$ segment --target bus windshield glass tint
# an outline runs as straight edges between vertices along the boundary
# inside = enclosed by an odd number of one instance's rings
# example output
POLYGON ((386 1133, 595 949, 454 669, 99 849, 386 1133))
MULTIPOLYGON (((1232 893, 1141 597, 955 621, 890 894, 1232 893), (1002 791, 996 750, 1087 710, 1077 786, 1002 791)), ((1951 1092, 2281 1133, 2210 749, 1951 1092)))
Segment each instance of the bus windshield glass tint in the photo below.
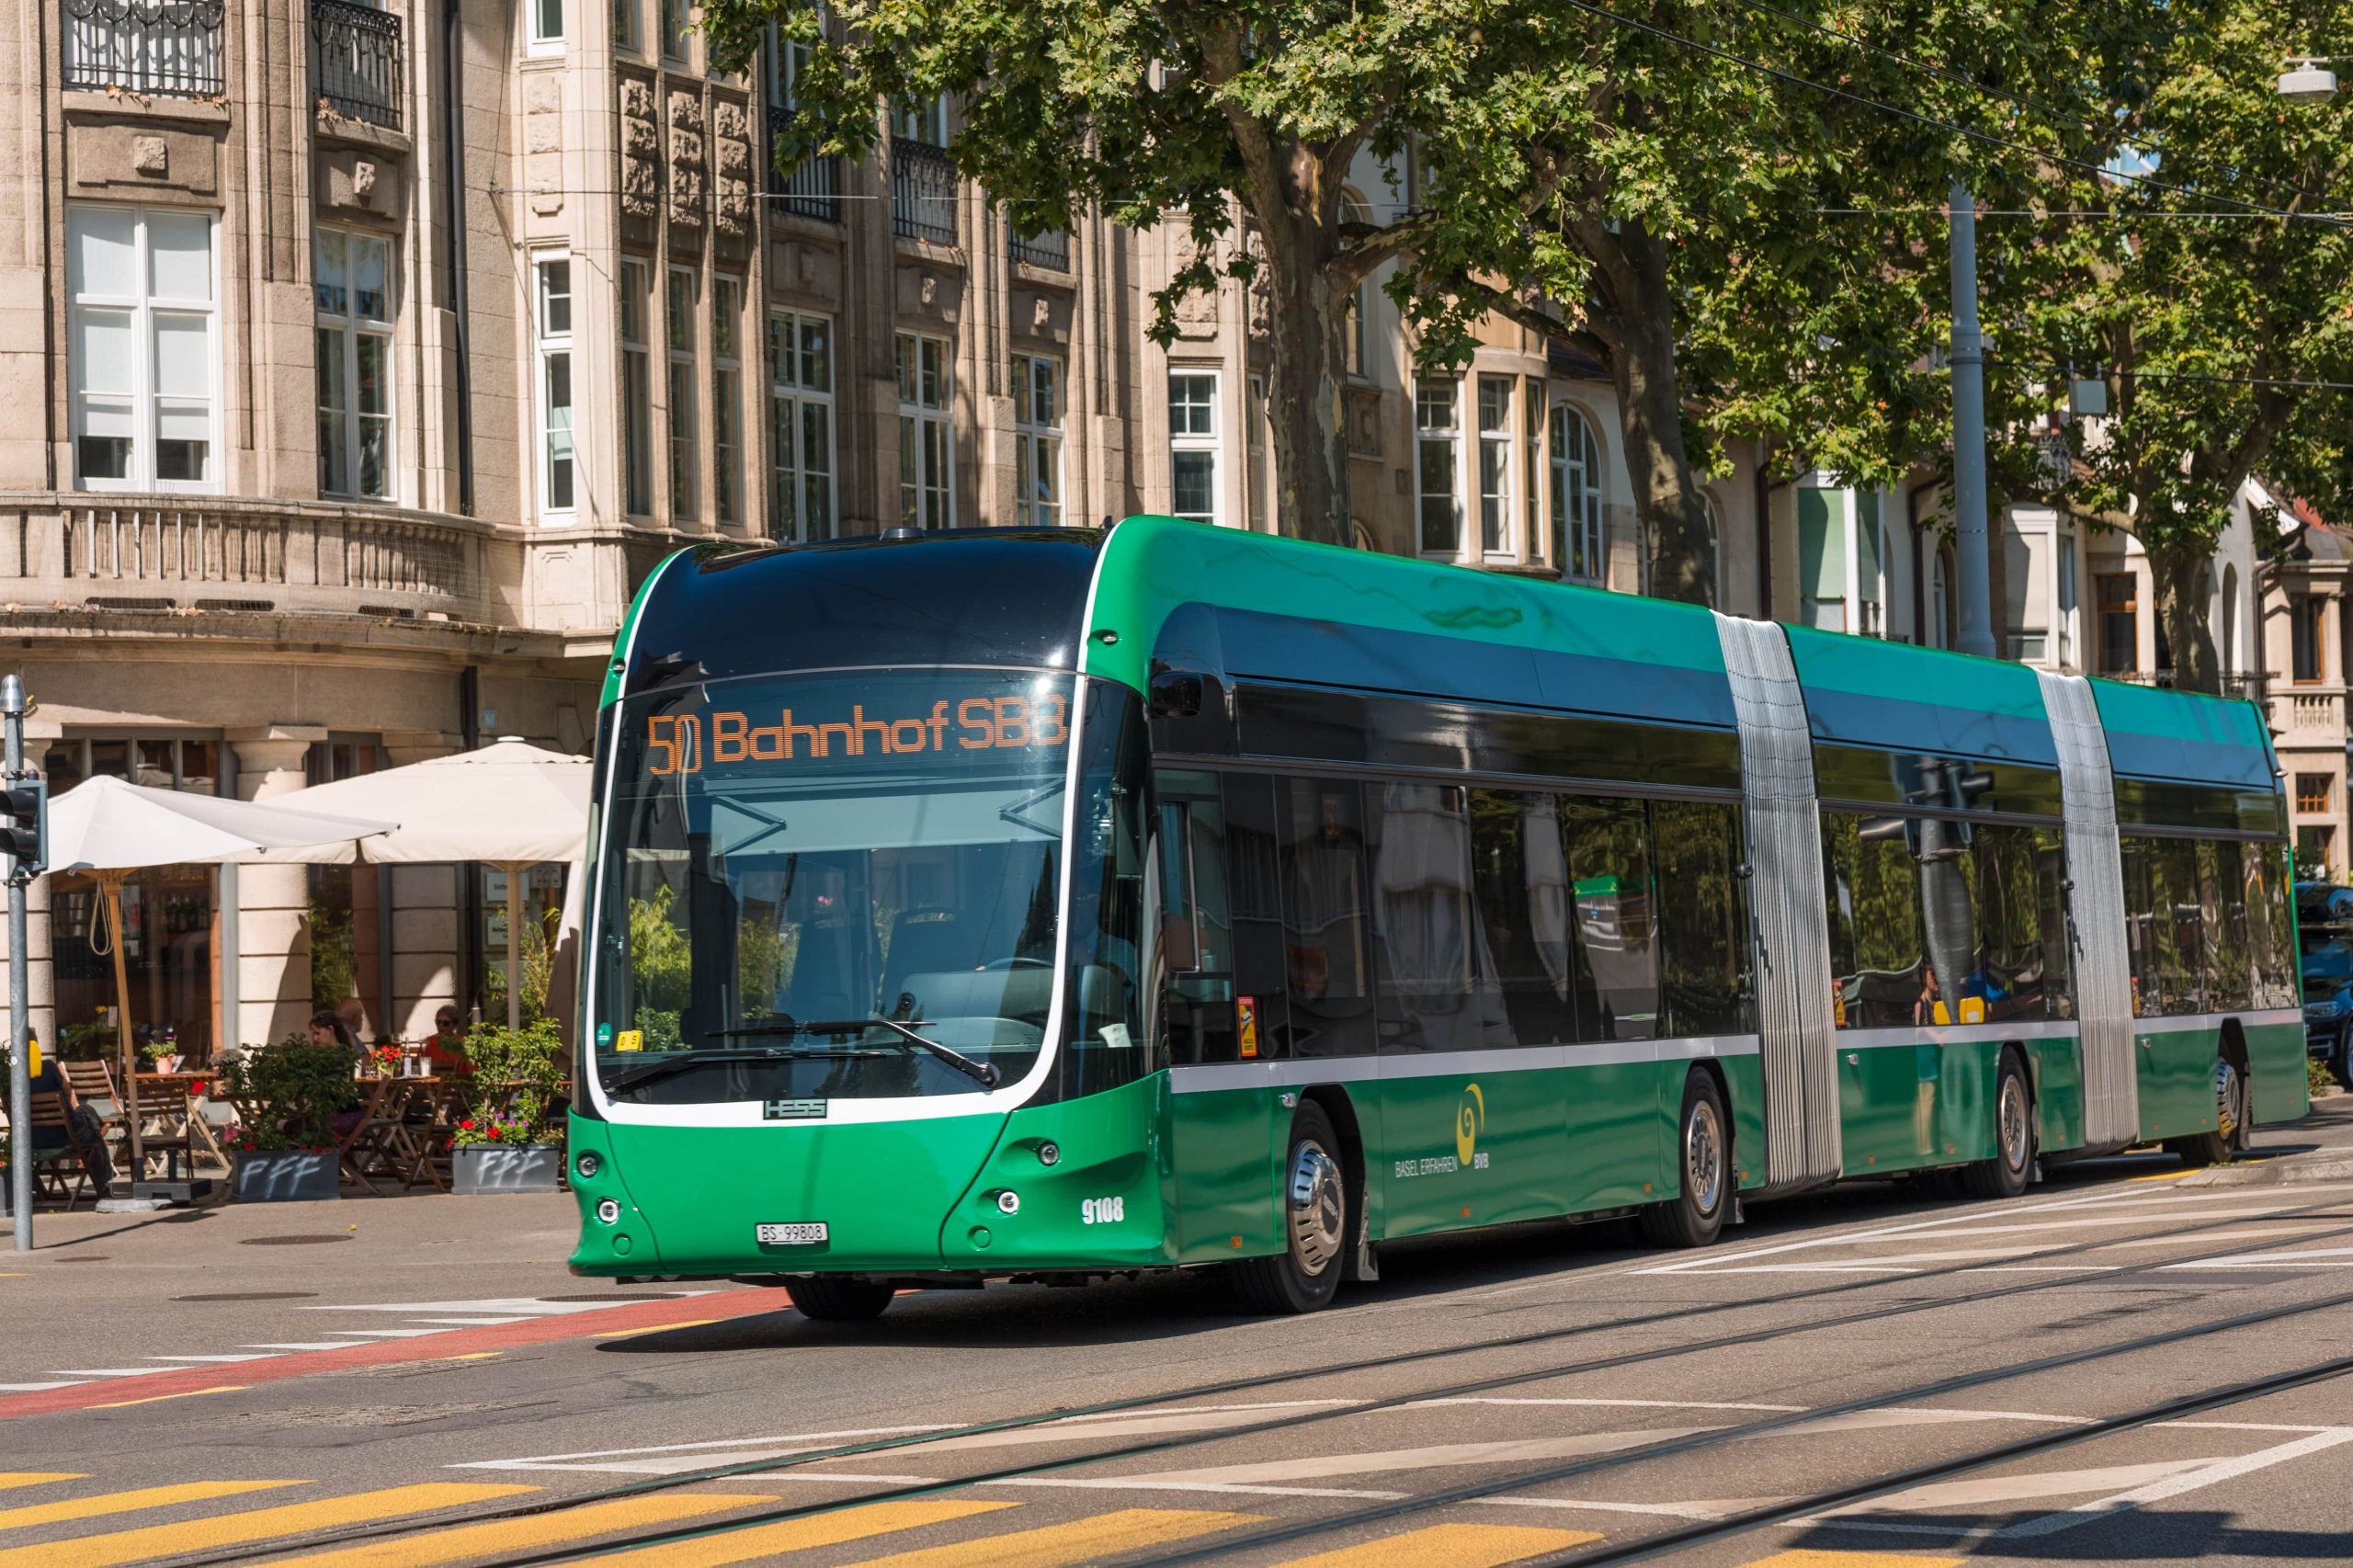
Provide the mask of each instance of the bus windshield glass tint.
POLYGON ((1052 1005, 1067 765, 1074 719, 1070 676, 997 670, 927 669, 685 683, 625 702, 605 842, 595 1008, 596 1063, 609 1098, 662 1104, 978 1093, 974 1075, 877 1020, 888 1018, 1015 1083, 1037 1062, 1052 1005))

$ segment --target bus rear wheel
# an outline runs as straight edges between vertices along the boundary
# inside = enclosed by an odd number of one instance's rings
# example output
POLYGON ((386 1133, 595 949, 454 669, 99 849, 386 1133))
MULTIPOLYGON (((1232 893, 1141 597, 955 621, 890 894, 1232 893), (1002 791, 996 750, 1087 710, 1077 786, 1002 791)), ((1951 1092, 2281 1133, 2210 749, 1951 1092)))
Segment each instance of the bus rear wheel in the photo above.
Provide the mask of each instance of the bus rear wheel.
POLYGON ((2165 1146, 2178 1154, 2187 1165, 2204 1166, 2226 1164, 2245 1147, 2249 1101, 2246 1074, 2233 1055, 2219 1056, 2215 1064, 2216 1131, 2168 1141, 2165 1146))
POLYGON ((1678 1124, 1677 1148, 1680 1191, 1676 1199, 1644 1207, 1638 1217, 1643 1238, 1653 1245, 1691 1248, 1711 1244, 1720 1233, 1728 1210, 1732 1187, 1731 1142, 1722 1096, 1712 1076, 1696 1070, 1688 1075, 1678 1124))
POLYGON ((1246 1311, 1268 1314, 1295 1314, 1319 1310, 1332 1301, 1343 1273, 1345 1252, 1362 1198, 1352 1189, 1340 1156, 1341 1144, 1325 1112, 1309 1099, 1301 1104, 1291 1122, 1279 1219, 1285 1249, 1273 1256, 1239 1260, 1228 1267, 1234 1291, 1246 1311))
POLYGON ((1995 1157, 1963 1167, 1962 1183, 1971 1196, 2000 1200, 2018 1198, 2026 1191, 2031 1176, 2035 1142, 2032 1100, 2018 1058, 2006 1051, 1999 1061, 1995 1096, 1995 1157))
POLYGON ((878 1319, 892 1301, 895 1292, 891 1287, 849 1278, 816 1276, 787 1278, 784 1283, 794 1307, 809 1319, 824 1322, 864 1322, 878 1319))

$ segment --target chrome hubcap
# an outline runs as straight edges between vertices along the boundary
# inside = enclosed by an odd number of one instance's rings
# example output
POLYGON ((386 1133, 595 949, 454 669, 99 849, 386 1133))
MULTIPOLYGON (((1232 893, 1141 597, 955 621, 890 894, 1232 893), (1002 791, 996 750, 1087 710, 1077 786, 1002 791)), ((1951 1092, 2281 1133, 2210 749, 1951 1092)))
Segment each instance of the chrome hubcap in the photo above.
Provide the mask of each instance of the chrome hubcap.
POLYGON ((1722 1199, 1723 1173, 1722 1141, 1716 1109, 1712 1104, 1702 1099, 1694 1105, 1685 1131, 1686 1186, 1697 1208, 1703 1213, 1712 1213, 1722 1199))
POLYGON ((1294 1261, 1308 1277, 1320 1277, 1341 1251, 1345 1226, 1345 1193, 1343 1175, 1337 1164, 1318 1143, 1304 1141, 1294 1152, 1288 1189, 1290 1246, 1294 1261))
POLYGON ((2023 1169, 2028 1161, 2029 1119, 2025 1089, 2017 1077, 2004 1079, 1998 1110, 2001 1153, 2006 1165, 2012 1169, 2023 1169))
POLYGON ((2242 1120, 2243 1081, 2234 1063, 2227 1060, 2218 1061, 2215 1074, 2218 1106, 2218 1131, 2226 1141, 2235 1136, 2242 1120))

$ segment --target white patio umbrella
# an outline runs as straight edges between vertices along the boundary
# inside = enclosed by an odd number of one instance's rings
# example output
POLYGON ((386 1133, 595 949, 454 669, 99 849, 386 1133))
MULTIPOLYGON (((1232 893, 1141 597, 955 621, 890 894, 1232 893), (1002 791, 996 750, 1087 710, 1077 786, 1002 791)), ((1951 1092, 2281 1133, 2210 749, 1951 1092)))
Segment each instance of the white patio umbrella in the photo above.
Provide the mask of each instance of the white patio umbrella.
POLYGON ((126 877, 138 869, 175 864, 218 864, 252 859, 266 852, 275 860, 333 861, 347 858, 355 841, 391 831, 391 822, 348 819, 262 802, 249 802, 134 785, 101 775, 85 780, 58 797, 49 812, 48 872, 90 874, 99 885, 106 941, 110 949, 118 996, 118 1036, 134 1173, 142 1168, 127 969, 121 940, 121 889, 126 877))
POLYGON ((578 862, 584 856, 593 765, 590 761, 507 737, 472 751, 313 787, 301 793, 305 809, 399 822, 392 832, 351 846, 339 858, 389 864, 476 861, 503 871, 507 884, 508 1027, 519 1028, 519 933, 522 876, 533 864, 578 862))

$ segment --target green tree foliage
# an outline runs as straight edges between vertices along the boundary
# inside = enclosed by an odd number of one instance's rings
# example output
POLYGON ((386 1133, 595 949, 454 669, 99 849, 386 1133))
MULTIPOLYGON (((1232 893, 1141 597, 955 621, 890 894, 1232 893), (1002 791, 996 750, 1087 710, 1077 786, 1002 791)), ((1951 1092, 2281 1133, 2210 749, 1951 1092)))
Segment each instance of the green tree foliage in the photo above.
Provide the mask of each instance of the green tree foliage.
POLYGON ((2279 98, 2274 82, 2290 57, 2343 37, 2353 10, 2338 3, 2293 8, 2268 0, 2196 0, 2165 7, 2131 89, 2114 97, 2102 117, 2116 166, 2143 179, 2078 165, 2040 167, 2013 199, 2033 217, 1987 222, 1988 407, 2005 449, 1995 453, 2005 488, 2133 535, 2147 551, 2177 686, 2216 689, 2219 661, 2206 619, 2210 562, 2243 483, 2258 475, 2339 517, 2353 471, 2353 396, 2342 388, 2294 383, 2353 381, 2353 233, 2343 215, 2353 209, 2353 98, 2302 105, 2279 98), (2107 415, 2069 424, 2061 455, 2040 435, 2067 400, 2071 374, 2104 383, 2107 415))

